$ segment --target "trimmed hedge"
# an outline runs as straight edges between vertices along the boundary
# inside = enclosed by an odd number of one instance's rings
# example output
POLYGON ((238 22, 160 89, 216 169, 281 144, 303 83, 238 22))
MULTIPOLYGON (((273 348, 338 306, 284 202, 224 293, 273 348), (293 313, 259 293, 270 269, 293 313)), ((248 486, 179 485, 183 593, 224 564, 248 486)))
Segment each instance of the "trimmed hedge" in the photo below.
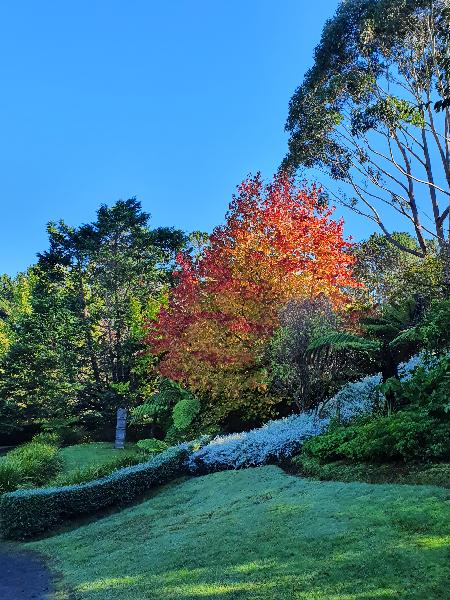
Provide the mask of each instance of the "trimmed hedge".
POLYGON ((118 470, 110 475, 88 483, 63 487, 21 490, 4 494, 0 499, 0 530, 6 539, 24 539, 50 530, 73 518, 85 515, 93 514, 108 507, 128 504, 156 485, 162 484, 187 473, 187 459, 190 453, 190 444, 182 444, 169 449, 147 462, 118 470))

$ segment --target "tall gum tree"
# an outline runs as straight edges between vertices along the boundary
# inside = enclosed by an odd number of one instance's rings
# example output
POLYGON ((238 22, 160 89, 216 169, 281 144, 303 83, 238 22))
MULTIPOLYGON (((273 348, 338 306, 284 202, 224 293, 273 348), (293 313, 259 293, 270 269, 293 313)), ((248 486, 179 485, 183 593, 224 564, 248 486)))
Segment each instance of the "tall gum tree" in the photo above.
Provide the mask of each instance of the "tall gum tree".
POLYGON ((376 223, 391 242, 404 251, 422 257, 429 251, 428 237, 435 240, 445 264, 446 284, 450 291, 450 112, 446 102, 441 101, 449 96, 449 73, 450 10, 448 0, 347 0, 341 3, 334 17, 325 24, 321 40, 315 51, 314 64, 291 99, 286 129, 290 134, 288 154, 282 166, 292 169, 315 167, 323 170, 334 179, 344 183, 348 193, 344 196, 339 193, 339 200, 354 211, 376 223), (395 221, 397 229, 399 217, 417 237, 418 247, 403 244, 390 232, 389 223, 395 221), (436 111, 436 102, 441 102, 442 111, 436 111))

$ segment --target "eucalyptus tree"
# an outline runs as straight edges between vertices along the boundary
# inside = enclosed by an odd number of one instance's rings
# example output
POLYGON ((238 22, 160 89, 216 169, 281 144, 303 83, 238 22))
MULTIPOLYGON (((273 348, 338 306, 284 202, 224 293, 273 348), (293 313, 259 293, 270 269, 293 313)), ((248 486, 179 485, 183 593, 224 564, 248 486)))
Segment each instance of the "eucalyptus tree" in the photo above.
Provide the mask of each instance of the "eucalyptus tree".
POLYGON ((448 0, 344 0, 324 28, 321 40, 315 51, 314 64, 291 99, 286 127, 290 135, 288 154, 283 164, 286 168, 317 167, 342 184, 342 191, 329 191, 345 205, 376 223, 390 242, 409 254, 422 257, 429 252, 428 237, 436 240, 446 264, 446 283, 450 287, 450 111, 445 99, 449 96, 450 58, 450 12, 448 0), (394 214, 397 229, 399 221, 408 223, 417 240, 417 245, 405 244, 391 233, 389 223, 394 214))
MULTIPOLYGON (((415 296, 420 296, 426 304, 430 304, 432 300, 442 298, 444 293, 442 271, 442 264, 437 255, 435 242, 427 239, 427 256, 423 258, 403 251, 398 247, 389 242, 385 235, 378 233, 373 233, 368 239, 354 244, 351 251, 356 260, 353 269, 354 274, 357 280, 363 283, 363 287, 354 290, 353 294, 358 303, 367 306, 379 305, 398 302, 404 302, 415 296)), ((418 250, 417 240, 407 232, 393 232, 391 236, 399 245, 418 250)))

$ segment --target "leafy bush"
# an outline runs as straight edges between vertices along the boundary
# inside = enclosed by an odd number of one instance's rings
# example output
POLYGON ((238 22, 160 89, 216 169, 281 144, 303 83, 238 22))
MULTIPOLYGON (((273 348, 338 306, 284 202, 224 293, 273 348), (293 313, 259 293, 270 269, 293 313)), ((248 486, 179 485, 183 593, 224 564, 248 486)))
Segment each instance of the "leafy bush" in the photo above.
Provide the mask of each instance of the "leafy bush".
POLYGON ((327 402, 324 405, 319 414, 332 418, 334 417, 343 422, 347 422, 356 416, 372 413, 374 409, 378 407, 384 402, 384 398, 379 388, 381 383, 381 375, 367 376, 359 381, 348 383, 343 387, 327 402))
POLYGON ((163 441, 153 438, 144 439, 137 442, 137 447, 141 449, 146 455, 154 455, 164 451, 169 447, 167 443, 163 441))
POLYGON ((132 422, 137 423, 151 423, 160 427, 164 433, 171 431, 171 435, 167 437, 169 442, 179 437, 179 430, 187 429, 200 409, 200 403, 191 393, 176 382, 166 378, 160 378, 157 391, 143 404, 132 409, 131 414, 132 422))
POLYGON ((44 444, 52 446, 61 447, 61 437, 55 432, 46 431, 40 433, 33 436, 32 442, 44 444))
POLYGON ((450 350, 450 299, 440 301, 434 301, 422 321, 417 328, 417 335, 427 350, 441 352, 450 350))
POLYGON ((5 459, 0 462, 0 494, 17 489, 22 481, 22 475, 15 464, 5 459))
POLYGON ((248 432, 215 437, 211 442, 191 455, 189 462, 191 472, 210 472, 227 469, 236 469, 261 465, 292 456, 301 446, 306 439, 322 432, 328 424, 328 419, 318 419, 313 413, 305 413, 274 421, 271 421, 261 428, 252 430, 248 432))
POLYGON ((58 454, 58 447, 33 441, 19 447, 14 450, 9 452, 0 464, 0 493, 13 490, 25 485, 42 485, 58 473, 61 468, 62 464, 58 454))
POLYGON ((72 518, 95 513, 110 506, 128 504, 145 492, 155 486, 169 481, 187 472, 186 462, 191 448, 187 443, 169 449, 147 462, 119 470, 106 477, 87 483, 62 487, 15 491, 3 495, 0 499, 0 526, 5 539, 23 539, 52 529, 72 518))
POLYGON ((200 411, 200 403, 198 399, 193 397, 181 399, 174 407, 172 413, 173 424, 176 429, 181 431, 186 430, 190 426, 197 415, 200 411))
POLYGON ((391 379, 386 382, 385 387, 389 387, 393 391, 396 396, 398 405, 416 405, 425 408, 434 414, 444 416, 450 412, 450 355, 447 354, 439 358, 433 357, 429 363, 420 363, 412 373, 401 381, 391 379))
POLYGON ((424 411, 407 410, 396 413, 389 416, 378 416, 352 425, 336 427, 326 433, 309 440, 303 445, 303 450, 307 455, 317 458, 323 462, 329 462, 341 459, 349 459, 358 461, 379 462, 402 459, 407 460, 445 459, 450 457, 450 420, 445 421, 432 417, 424 411))
MULTIPOLYGON (((322 417, 336 418, 345 424, 357 416, 369 415, 382 409, 385 402, 385 396, 383 391, 381 374, 364 377, 360 380, 348 383, 339 390, 331 399, 324 403, 319 412, 322 417)), ((418 353, 407 361, 400 364, 398 368, 399 380, 395 380, 398 388, 402 387, 403 383, 409 382, 419 370, 424 375, 436 366, 436 359, 432 359, 424 353, 418 353)), ((404 400, 399 404, 408 404, 414 401, 414 391, 408 400, 404 400)), ((442 373, 434 376, 430 375, 434 382, 442 377, 442 373)), ((426 394, 431 393, 428 388, 426 394)), ((431 383, 429 388, 436 384, 431 383)), ((445 387, 443 382, 440 387, 445 387)), ((409 386, 403 386, 405 390, 409 386)))

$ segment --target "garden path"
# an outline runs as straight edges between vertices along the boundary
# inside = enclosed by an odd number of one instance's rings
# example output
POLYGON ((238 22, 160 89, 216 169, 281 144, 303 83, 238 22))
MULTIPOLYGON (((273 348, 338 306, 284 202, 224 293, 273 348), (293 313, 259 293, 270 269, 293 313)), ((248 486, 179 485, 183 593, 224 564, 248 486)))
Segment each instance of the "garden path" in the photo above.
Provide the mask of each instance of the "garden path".
POLYGON ((0 599, 5 600, 48 600, 52 597, 53 585, 53 577, 50 571, 41 558, 36 554, 19 550, 15 545, 0 543, 0 599))

